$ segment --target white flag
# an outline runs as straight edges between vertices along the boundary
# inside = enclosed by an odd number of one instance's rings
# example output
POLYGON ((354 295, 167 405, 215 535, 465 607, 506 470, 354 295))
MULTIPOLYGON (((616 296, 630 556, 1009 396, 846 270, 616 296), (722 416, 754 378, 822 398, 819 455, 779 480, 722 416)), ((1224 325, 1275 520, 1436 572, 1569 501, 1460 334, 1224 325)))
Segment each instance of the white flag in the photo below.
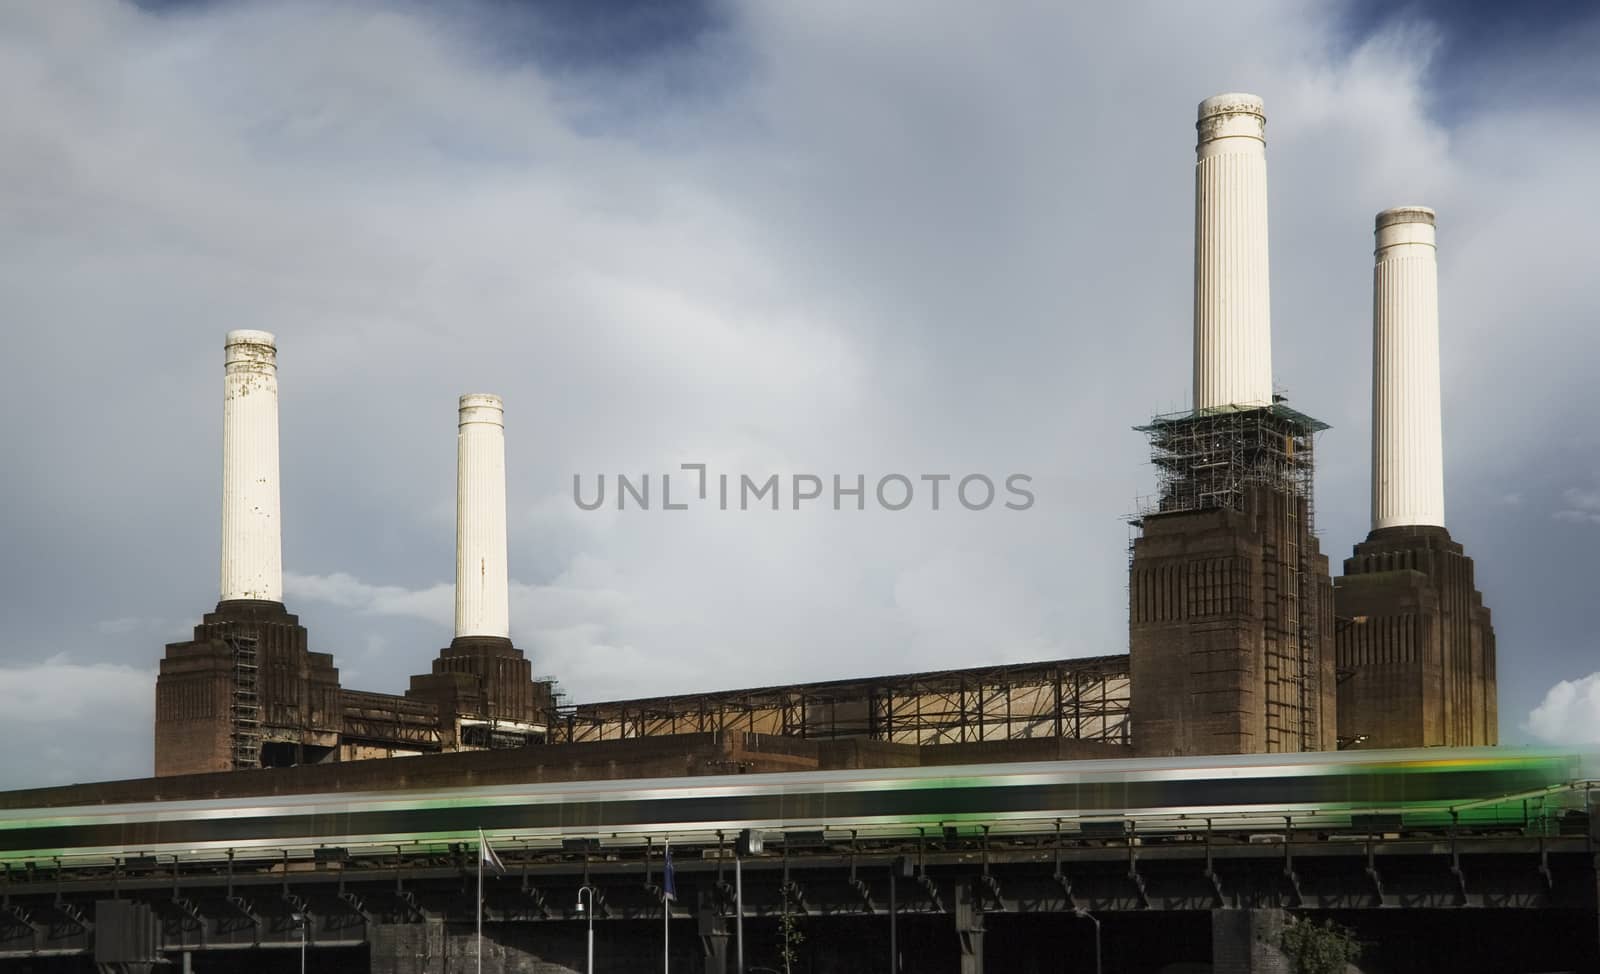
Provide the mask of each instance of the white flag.
POLYGON ((506 871, 505 866, 485 837, 480 839, 480 860, 482 865, 486 867, 497 875, 504 875, 506 871))

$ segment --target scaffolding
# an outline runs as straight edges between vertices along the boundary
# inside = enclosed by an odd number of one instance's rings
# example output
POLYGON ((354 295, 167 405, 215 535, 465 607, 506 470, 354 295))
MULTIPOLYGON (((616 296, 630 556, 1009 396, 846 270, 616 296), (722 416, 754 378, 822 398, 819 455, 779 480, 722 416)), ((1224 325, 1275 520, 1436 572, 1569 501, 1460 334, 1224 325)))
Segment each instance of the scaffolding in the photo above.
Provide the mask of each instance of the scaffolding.
POLYGON ((232 762, 234 769, 252 769, 261 767, 261 740, 258 677, 257 641, 255 636, 235 634, 226 637, 234 662, 233 694, 230 709, 232 762))
POLYGON ((1126 744, 1129 739, 1130 682, 1127 655, 913 674, 561 707, 551 729, 552 741, 569 742, 636 738, 726 730, 810 739, 858 738, 904 744, 933 744, 1051 738, 1126 744))
POLYGON ((1222 508, 1244 512, 1252 487, 1265 487, 1309 501, 1312 495, 1315 434, 1330 428, 1325 424, 1277 402, 1261 407, 1221 407, 1158 416, 1137 430, 1146 434, 1150 442, 1151 459, 1158 472, 1158 495, 1141 503, 1140 518, 1154 514, 1222 508))
POLYGON ((1276 395, 1271 406, 1230 406, 1163 415, 1136 429, 1148 436, 1152 462, 1158 473, 1158 494, 1141 500, 1139 513, 1130 523, 1137 529, 1151 516, 1219 509, 1256 514, 1263 541, 1263 604, 1266 746, 1267 751, 1310 750, 1319 747, 1317 678, 1319 605, 1312 562, 1315 435, 1329 426, 1287 406, 1276 395))

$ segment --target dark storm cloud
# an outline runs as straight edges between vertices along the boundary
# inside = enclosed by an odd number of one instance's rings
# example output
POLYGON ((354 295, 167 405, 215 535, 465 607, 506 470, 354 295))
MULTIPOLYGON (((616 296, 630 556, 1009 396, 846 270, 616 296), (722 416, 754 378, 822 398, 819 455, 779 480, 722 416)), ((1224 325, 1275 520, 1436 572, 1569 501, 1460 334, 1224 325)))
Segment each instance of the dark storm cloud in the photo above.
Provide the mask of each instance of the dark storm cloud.
POLYGON ((1593 4, 1584 0, 1550 0, 1534 5, 1506 3, 1495 0, 1411 0, 1399 4, 1386 0, 1356 0, 1343 6, 1342 26, 1353 45, 1373 35, 1410 23, 1426 23, 1437 40, 1427 81, 1434 115, 1452 125, 1536 91, 1541 105, 1586 101, 1592 110, 1600 94, 1600 83, 1586 64, 1600 37, 1600 24, 1593 4))
MULTIPOLYGON (((666 23, 645 7, 615 43, 571 39, 586 22, 541 6, 478 5, 459 18, 407 4, 206 4, 161 12, 108 1, 11 7, 0 20, 0 259, 5 331, 0 679, 51 704, 2 719, 12 740, 51 741, 57 757, 11 747, 0 771, 13 783, 147 772, 154 661, 216 597, 222 333, 251 326, 280 336, 286 597, 351 686, 396 691, 450 638, 456 395, 489 390, 506 396, 514 636, 581 700, 1125 650, 1126 515, 1153 486, 1133 424, 1189 398, 1193 105, 1216 90, 1253 89, 1268 100, 1276 375, 1300 407, 1334 425, 1319 445, 1323 546, 1336 561, 1365 533, 1372 213, 1402 202, 1440 209, 1449 519, 1477 562, 1500 632, 1503 725, 1513 738, 1548 689, 1596 670, 1582 565, 1600 527, 1576 517, 1600 467, 1600 443, 1567 418, 1593 414, 1594 290, 1575 255, 1599 250, 1586 160, 1598 151, 1590 109, 1514 84, 1527 53, 1483 51, 1479 62, 1513 82, 1501 99, 1440 122, 1429 67, 1446 36, 1421 18, 1351 36, 1338 19, 1254 4, 1229 12, 1133 7, 1108 14, 826 3, 698 8, 666 23), (581 512, 570 502, 571 475, 673 470, 686 461, 743 473, 1029 472, 1039 500, 1028 512, 581 512), (498 25, 504 38, 548 38, 509 57, 483 40, 498 25)), ((1566 727, 1588 696, 1574 689, 1544 708, 1534 728, 1566 727)))

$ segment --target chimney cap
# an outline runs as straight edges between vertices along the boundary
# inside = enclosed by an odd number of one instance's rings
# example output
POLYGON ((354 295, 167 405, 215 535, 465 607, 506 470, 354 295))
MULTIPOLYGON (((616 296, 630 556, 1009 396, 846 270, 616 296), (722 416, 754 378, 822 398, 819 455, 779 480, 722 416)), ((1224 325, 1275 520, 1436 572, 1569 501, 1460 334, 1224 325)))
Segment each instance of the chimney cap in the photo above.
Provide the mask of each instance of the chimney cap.
POLYGON ((273 333, 262 330, 240 329, 227 332, 225 342, 225 347, 240 345, 264 345, 275 349, 275 337, 273 333))
POLYGON ((1428 207, 1412 205, 1389 208, 1377 213, 1375 220, 1375 230, 1381 230, 1386 227, 1407 223, 1419 223, 1431 226, 1436 226, 1436 215, 1434 210, 1428 207))
POLYGON ((460 396, 458 403, 461 409, 484 407, 503 409, 503 402, 502 397, 496 394, 484 393, 468 393, 460 396))
POLYGON ((1197 119, 1202 122, 1214 116, 1232 114, 1252 114, 1265 119, 1264 102, 1261 97, 1253 94, 1237 92, 1228 92, 1212 96, 1199 103, 1197 119))

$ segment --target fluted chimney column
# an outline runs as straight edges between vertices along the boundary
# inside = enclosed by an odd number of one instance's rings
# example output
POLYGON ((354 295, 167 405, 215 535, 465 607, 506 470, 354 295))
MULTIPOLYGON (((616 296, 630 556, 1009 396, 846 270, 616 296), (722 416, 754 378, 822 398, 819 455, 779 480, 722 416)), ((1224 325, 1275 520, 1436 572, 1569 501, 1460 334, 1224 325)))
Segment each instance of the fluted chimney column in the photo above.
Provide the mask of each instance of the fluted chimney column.
POLYGON ((248 600, 282 602, 282 576, 276 352, 274 335, 264 331, 238 330, 227 333, 225 344, 222 537, 220 584, 221 601, 248 600))
POLYGON ((1235 405, 1270 405, 1272 390, 1264 102, 1254 94, 1230 93, 1210 97, 1199 104, 1197 127, 1194 322, 1194 406, 1198 410, 1235 405))
POLYGON ((467 394, 459 399, 457 529, 457 557, 455 637, 509 637, 505 452, 503 403, 499 395, 467 394))
POLYGON ((1372 529, 1413 525, 1444 526, 1438 298, 1434 211, 1425 207, 1411 206, 1388 209, 1377 215, 1374 284, 1372 529))

